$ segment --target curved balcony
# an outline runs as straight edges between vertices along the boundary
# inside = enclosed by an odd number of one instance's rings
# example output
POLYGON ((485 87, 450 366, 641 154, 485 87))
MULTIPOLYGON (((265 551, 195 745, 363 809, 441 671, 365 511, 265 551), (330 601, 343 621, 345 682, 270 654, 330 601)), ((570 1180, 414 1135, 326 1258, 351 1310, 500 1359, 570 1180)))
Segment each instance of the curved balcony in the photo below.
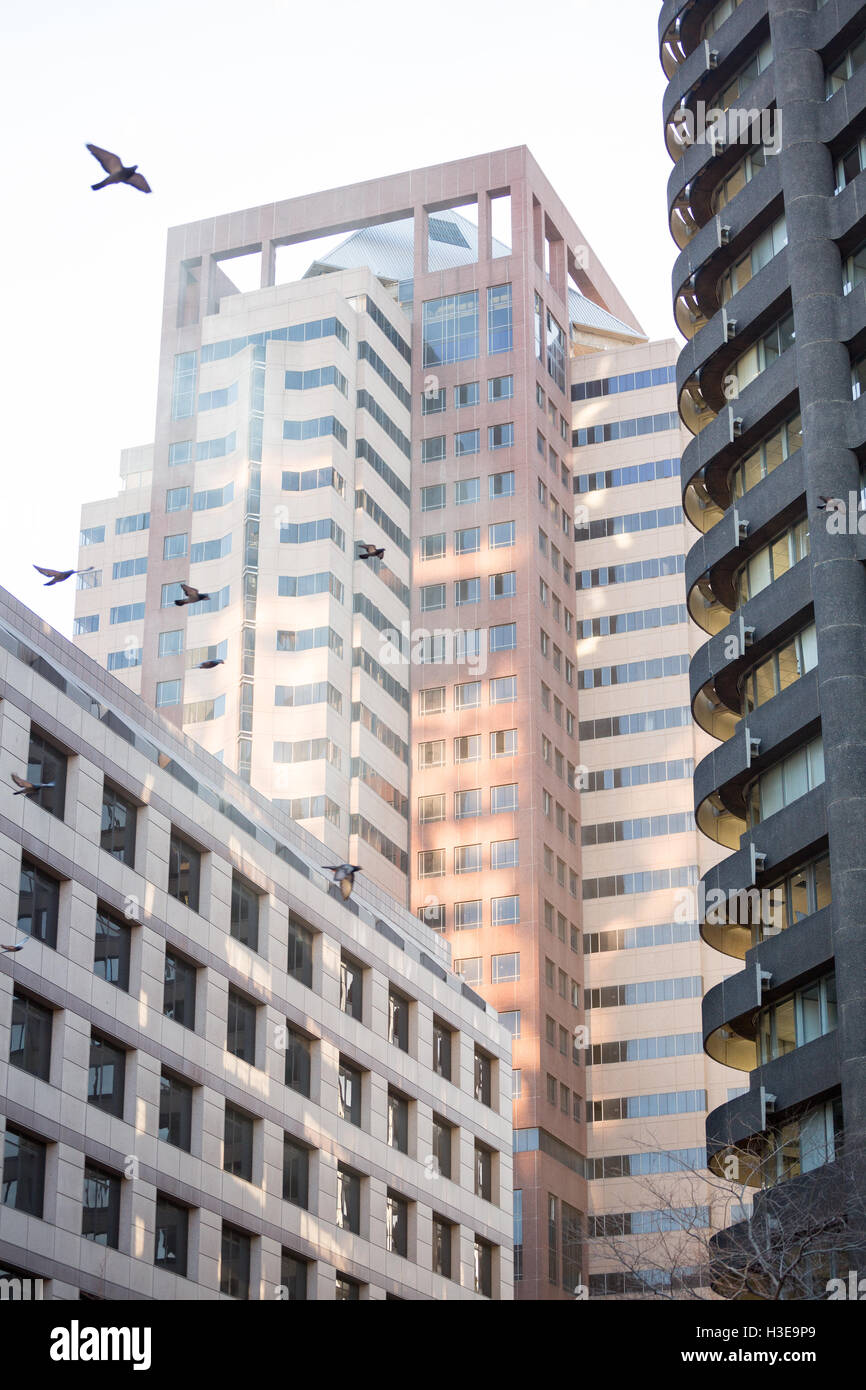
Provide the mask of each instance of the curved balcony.
POLYGON ((761 1005, 760 972, 755 968, 741 972, 711 989, 705 994, 702 1003, 703 1036, 704 1050, 714 1060, 744 1072, 752 1072, 757 1065, 758 1057, 754 1018, 761 1005))
MULTIPOLYGON (((744 0, 739 9, 704 43, 702 33, 707 14, 714 8, 711 4, 701 15, 697 35, 693 31, 694 26, 686 26, 688 48, 672 69, 663 99, 663 124, 666 134, 670 130, 676 110, 686 106, 694 108, 696 100, 705 100, 707 108, 713 107, 717 98, 767 35, 765 31, 760 37, 754 32, 758 27, 767 30, 767 13, 766 0, 744 0)), ((679 159, 682 149, 674 139, 675 149, 668 138, 668 151, 674 159, 679 159)), ((747 109, 755 104, 744 94, 741 103, 747 109)))
POLYGON ((666 76, 671 77, 699 41, 703 17, 703 7, 699 0, 665 0, 659 17, 658 28, 661 65, 666 76))

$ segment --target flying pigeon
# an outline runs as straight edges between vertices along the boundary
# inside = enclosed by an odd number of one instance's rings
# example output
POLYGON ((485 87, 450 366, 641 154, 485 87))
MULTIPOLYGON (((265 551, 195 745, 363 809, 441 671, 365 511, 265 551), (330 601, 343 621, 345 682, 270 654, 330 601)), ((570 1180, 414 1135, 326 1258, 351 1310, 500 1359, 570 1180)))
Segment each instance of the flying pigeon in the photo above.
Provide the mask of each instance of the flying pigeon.
POLYGON ((33 567, 42 575, 48 577, 45 587, 52 586, 65 581, 74 574, 91 572, 94 568, 93 565, 82 570, 77 570, 71 569, 62 571, 35 565, 33 567))
POLYGON ((12 945, 0 945, 0 947, 3 951, 11 953, 20 951, 24 945, 30 938, 26 934, 21 940, 12 945))
POLYGON ((137 172, 138 165, 124 167, 119 157, 115 154, 88 143, 87 148, 106 172, 107 177, 100 182, 91 186, 92 190, 98 190, 110 184, 126 183, 145 193, 150 193, 152 190, 143 175, 137 172))
POLYGON ((208 593, 202 593, 196 588, 183 582, 180 585, 185 595, 183 598, 173 600, 176 606, 183 606, 201 601, 207 600, 212 596, 208 593))
POLYGON ((350 897, 354 883, 355 874, 362 871, 361 866, 352 865, 347 863, 336 866, 322 866, 333 874, 333 881, 339 884, 343 899, 346 900, 350 897))
POLYGON ((194 669, 209 670, 214 668, 224 663, 224 659, 211 659, 198 663, 194 669))
POLYGON ((19 789, 12 794, 17 795, 31 796, 43 788, 50 788, 55 786, 55 782, 45 782, 33 783, 13 773, 12 780, 19 789))
POLYGON ((378 548, 370 543, 359 541, 360 552, 357 558, 363 560, 382 559, 385 553, 384 548, 378 548))
POLYGON ((838 498, 832 498, 820 495, 817 505, 818 509, 835 511, 844 506, 843 500, 838 498))

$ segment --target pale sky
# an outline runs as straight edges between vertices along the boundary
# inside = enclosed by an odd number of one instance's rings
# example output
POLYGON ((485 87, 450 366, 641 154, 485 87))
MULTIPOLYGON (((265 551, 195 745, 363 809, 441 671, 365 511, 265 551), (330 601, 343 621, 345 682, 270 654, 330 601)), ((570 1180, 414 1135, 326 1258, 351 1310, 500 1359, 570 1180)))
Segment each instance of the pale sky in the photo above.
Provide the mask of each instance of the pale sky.
POLYGON ((665 192, 670 163, 664 147, 660 115, 664 78, 657 58, 657 0, 552 0, 534 7, 525 0, 437 0, 332 0, 326 5, 275 0, 43 0, 6 11, 0 109, 7 138, 2 160, 6 211, 0 230, 7 276, 2 296, 3 476, 0 515, 0 584, 69 635, 75 582, 45 590, 31 563, 66 568, 76 563, 80 503, 116 492, 120 448, 152 440, 166 228, 187 221, 499 148, 527 144, 651 337, 673 337, 669 274, 676 250, 667 230, 665 192), (121 186, 90 192, 102 173, 84 146, 89 140, 139 165, 154 189, 150 197, 121 186))

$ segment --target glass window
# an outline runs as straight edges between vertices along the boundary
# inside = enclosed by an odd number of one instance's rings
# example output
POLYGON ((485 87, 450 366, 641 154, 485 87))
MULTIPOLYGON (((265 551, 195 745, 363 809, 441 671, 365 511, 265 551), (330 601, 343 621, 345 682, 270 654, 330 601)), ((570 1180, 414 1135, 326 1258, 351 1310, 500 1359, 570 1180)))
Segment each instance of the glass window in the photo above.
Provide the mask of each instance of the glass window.
POLYGON ((259 893, 237 875, 233 873, 230 918, 230 931, 232 936, 253 951, 257 950, 258 940, 259 893))
POLYGON ((492 1201, 492 1185, 493 1157, 490 1150, 476 1142, 474 1153, 474 1185, 475 1195, 487 1201, 492 1201))
POLYGON ((123 863, 133 867, 135 850, 136 814, 137 809, 133 803, 106 780, 103 786, 101 818, 100 845, 102 849, 123 863))
POLYGON ((451 1225, 444 1219, 433 1215, 432 1262, 433 1272, 445 1278, 451 1279, 452 1260, 451 1255, 451 1225))
POLYGON ((491 869, 498 869, 516 867, 519 863, 519 842, 515 839, 496 842, 491 842, 491 869))
POLYGON ((166 559, 182 558, 186 556, 188 548, 188 533, 177 533, 179 534, 169 535, 164 538, 163 558, 166 559))
POLYGON ((475 1082, 474 1091, 476 1100, 489 1107, 491 1103, 492 1061, 488 1055, 476 1048, 474 1058, 475 1065, 474 1070, 475 1082))
POLYGON ((25 778, 39 789, 27 798, 58 818, 63 819, 65 803, 66 783, 66 754, 38 733, 31 731, 29 742, 28 761, 25 778))
POLYGON ((434 1171, 438 1175, 448 1178, 452 1177, 452 1152, 453 1128, 442 1118, 433 1114, 433 1155, 436 1166, 434 1171))
POLYGON ((156 1204, 154 1263, 181 1277, 185 1277, 187 1273, 187 1260, 189 1213, 188 1209, 158 1193, 156 1204))
POLYGON ((407 1099, 389 1087, 387 1106, 387 1144, 405 1154, 408 1152, 409 1103, 407 1099))
POLYGON ((91 1034, 88 1085, 88 1102, 118 1118, 123 1118, 125 1067, 125 1051, 96 1034, 91 1034))
POLYGON ((451 1080, 452 1049, 451 1030, 447 1025, 434 1018, 433 1025, 433 1068, 436 1073, 447 1080, 451 1080))
POLYGON ((477 358, 479 348, 478 311, 478 291, 470 291, 425 302, 423 306, 422 326, 423 366, 433 366, 477 358))
MULTIPOLYGON (((514 426, 512 422, 488 426, 488 448, 492 451, 498 449, 512 446, 514 442, 514 426)), ((510 495, 513 491, 513 485, 509 493, 497 494, 491 488, 491 496, 504 495, 510 495)))
POLYGON ((389 1191, 386 1200, 386 1248, 389 1253, 406 1257, 408 1249, 408 1202, 389 1191))
POLYGON ((459 409, 465 407, 478 405, 480 397, 479 381, 461 384, 456 386, 454 392, 454 400, 455 408, 459 409))
POLYGON ((19 991, 14 990, 12 998, 9 1063, 44 1081, 49 1079, 52 1024, 52 1011, 19 991))
POLYGON ((56 950, 60 887, 58 881, 46 874, 27 858, 22 856, 19 884, 17 927, 20 933, 40 941, 47 946, 56 950))
POLYGON ((509 547, 515 545, 515 521, 492 523, 488 529, 488 543, 490 549, 509 547))
POLYGON ((357 962, 345 955, 341 955, 340 974, 340 1009, 359 1021, 362 1017, 363 997, 363 967, 357 962))
POLYGON ((281 1257, 281 1286, 285 1291, 286 1301, 307 1301, 308 1262, 283 1249, 281 1257))
POLYGON ((421 508, 422 512, 444 509, 446 503, 445 484, 436 484, 421 489, 421 508))
POLYGON ((409 1000, 394 989, 389 989, 388 1040, 406 1053, 409 1049, 409 1000))
POLYGON ((499 400, 512 399, 514 392, 513 375, 494 377, 488 380, 488 399, 490 403, 499 400))
POLYGON ((475 553, 480 550, 480 527, 471 527, 455 531, 455 554, 475 553))
POLYGON ((454 792, 454 814, 456 819, 476 818, 482 814, 481 795, 481 788, 475 788, 454 792))
POLYGON ((166 950, 165 958, 163 1014, 167 1017, 173 1019, 185 1027, 195 1029, 196 976, 196 968, 191 962, 171 951, 166 950))
POLYGON ((455 505, 474 504, 480 502, 480 478, 473 478, 459 481, 455 483, 455 505))
POLYGON ((421 560, 429 560, 444 557, 446 549, 446 540, 445 533, 437 533, 437 534, 426 536, 421 538, 421 560))
POLYGON ((223 1167, 225 1171, 236 1175, 248 1181, 252 1181, 253 1173, 253 1133, 254 1123, 251 1116, 226 1102, 224 1120, 224 1152, 223 1167))
POLYGON ((454 850, 454 870, 455 874, 480 872, 482 865, 482 847, 480 843, 471 845, 457 846, 454 850))
POLYGON ((512 308, 512 286, 508 285, 489 287, 487 292, 488 340, 488 355, 511 350, 513 343, 512 308))
POLYGON ((490 679, 490 705, 516 701, 517 695, 517 679, 515 675, 490 679))
POLYGON ((501 497, 508 497, 514 495, 515 489, 515 475, 512 471, 489 474, 489 495, 492 500, 501 497))
POLYGON ((312 986, 313 931, 290 909, 289 916, 288 959, 287 970, 290 976, 308 988, 312 986))
POLYGON ((11 1126, 7 1125, 4 1141, 1 1201, 6 1206, 41 1219, 43 1215, 46 1145, 11 1126))
POLYGON ((341 1057, 338 1074, 338 1116, 359 1127, 361 1126, 362 1080, 362 1072, 341 1057))
POLYGON ((516 756, 518 749, 517 729, 494 731, 490 735, 490 754, 491 758, 516 756))
POLYGON ((477 428, 458 432, 455 436, 455 457, 480 453, 480 432, 477 428))
POLYGON ((360 1176, 342 1164, 337 1165, 337 1218, 336 1223, 339 1229, 346 1230, 356 1234, 360 1234, 360 1176))
POLYGON ((491 956, 491 983, 512 982, 520 979, 520 956, 518 952, 491 956))
POLYGON ((233 1298, 248 1300, 250 1291, 251 1238, 247 1233, 223 1222, 221 1245, 220 1278, 220 1292, 233 1298))
POLYGON ((177 705, 181 703, 182 683, 180 678, 168 681, 157 682, 156 691, 156 704, 157 708, 177 705))
POLYGON ((168 893, 195 912, 199 911, 199 897, 201 856, 200 851, 193 846, 176 832, 172 830, 170 839, 168 893))
POLYGON ((464 958, 455 961, 454 966, 455 972, 461 975, 466 983, 470 985, 476 985, 481 984, 483 979, 482 964, 482 957, 464 958))
POLYGON ((120 1192, 120 1177, 90 1163, 85 1163, 82 1206, 82 1238, 117 1250, 119 1238, 120 1192))
POLYGON ((158 1128, 158 1138, 187 1152, 191 1150, 192 1104, 192 1086, 170 1072, 163 1070, 160 1079, 160 1102, 158 1128))
POLYGON ((492 926, 515 925, 520 923, 519 895, 510 895, 491 899, 491 922, 492 926))
POLYGON ((284 1077, 286 1086, 309 1099, 311 1087, 311 1044, 309 1038, 286 1024, 286 1051, 284 1077))
POLYGON ((104 910, 96 913, 94 961, 94 973, 100 978, 125 991, 129 988, 131 929, 126 923, 122 923, 104 910))
POLYGON ((229 988, 226 1049, 239 1058, 255 1066, 256 1018, 256 1006, 238 991, 229 988))

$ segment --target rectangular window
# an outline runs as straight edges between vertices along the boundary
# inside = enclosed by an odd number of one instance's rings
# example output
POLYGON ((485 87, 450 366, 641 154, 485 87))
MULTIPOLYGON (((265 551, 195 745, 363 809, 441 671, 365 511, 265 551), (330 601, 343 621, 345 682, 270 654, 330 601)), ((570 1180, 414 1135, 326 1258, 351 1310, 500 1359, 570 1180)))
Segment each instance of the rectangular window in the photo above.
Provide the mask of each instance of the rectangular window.
POLYGON ((441 435, 427 438, 421 441, 421 463, 425 464, 442 460, 446 457, 445 436, 441 435))
POLYGON ((445 795, 444 793, 419 797, 419 822, 423 824, 443 821, 445 817, 445 795))
POLYGON ((308 1206, 309 1174, 309 1151, 307 1147, 295 1141, 288 1135, 284 1135, 283 1156, 283 1186, 282 1193, 283 1199, 305 1210, 308 1206))
POLYGON ((166 513, 172 513, 187 509, 190 504, 191 491, 189 486, 183 486, 166 490, 166 513))
POLYGON ((421 511, 426 512, 444 509, 446 504, 445 484, 439 484, 421 488, 421 511))
POLYGON ((44 1201, 46 1145, 13 1127, 7 1125, 4 1142, 1 1202, 6 1206, 42 1220, 44 1201))
POLYGON ((362 1077, 361 1071, 344 1059, 340 1059, 338 1073, 338 1116, 359 1128, 361 1125, 362 1077))
POLYGON ((286 1050, 284 1074, 285 1085, 309 1099, 311 1086, 311 1066, 312 1060, 310 1040, 303 1034, 286 1025, 286 1050))
POLYGON ((26 779, 39 789, 27 798, 59 819, 63 820, 66 791, 66 754, 44 737, 31 730, 29 744, 26 779))
POLYGON ((117 1249, 119 1240, 120 1194, 120 1177, 90 1163, 85 1163, 83 1185, 82 1214, 82 1237, 109 1248, 117 1249))
POLYGON ((459 432, 455 436, 455 456, 459 457, 480 453, 480 432, 478 428, 459 432))
POLYGON ((446 540, 445 533, 438 533, 434 535, 425 536, 421 538, 421 548, 420 559, 427 560, 442 558, 446 552, 446 540))
POLYGON ((201 868, 201 852, 172 829, 169 850, 168 893, 195 912, 199 910, 200 874, 201 868))
POLYGON ((429 389, 425 389, 422 395, 422 415, 426 416, 445 412, 447 406, 447 391, 445 387, 436 389, 432 384, 433 378, 429 389))
POLYGON ((238 991, 230 988, 228 992, 227 1050, 242 1060, 255 1065, 256 1019, 256 1006, 238 991))
POLYGON ((497 869, 517 867, 519 863, 519 842, 515 839, 491 843, 491 869, 497 869))
POLYGON ((494 499, 513 496, 515 492, 515 475, 513 471, 489 474, 489 498, 494 499))
POLYGON ((394 989, 390 989, 388 1003, 388 1040, 402 1051, 409 1052, 409 1000, 404 996, 394 989))
POLYGON ((432 1268, 434 1273, 450 1280, 452 1267, 451 1250, 451 1225, 445 1220, 434 1215, 432 1226, 432 1268))
POLYGON ((515 702, 517 698, 517 679, 515 675, 490 679, 490 705, 501 703, 515 702))
POLYGON ((163 1012, 165 1016, 192 1030, 195 1028, 196 982, 196 968, 190 961, 166 949, 165 959, 163 1012))
POLYGON ((446 608, 446 588, 445 583, 421 586, 421 611, 424 612, 440 610, 446 608))
POLYGON ((490 802, 491 815, 506 812, 516 812, 518 808, 518 784, 506 784, 491 787, 490 802))
POLYGON ((513 375, 493 377, 488 380, 488 401, 492 403, 499 400, 511 399, 514 394, 513 375))
POLYGON ((454 818, 459 820, 478 817, 482 814, 481 793, 481 788, 476 788, 454 792, 454 818))
POLYGON ((488 541, 490 549, 509 547, 515 545, 515 521, 492 523, 488 529, 489 534, 488 541))
POLYGON ((491 959, 491 983, 497 983, 517 981, 520 977, 520 956, 518 952, 499 955, 494 955, 491 959))
POLYGON ((455 483, 455 505, 477 504, 480 500, 480 478, 473 478, 459 481, 455 483))
POLYGON ((46 874, 27 858, 22 858, 20 875, 17 926, 20 933, 38 940, 56 950, 60 887, 58 881, 46 874))
POLYGON ((512 650, 516 649, 516 623, 511 623, 491 626, 489 630, 489 649, 491 653, 501 651, 512 650))
POLYGON ((289 915, 289 927, 287 971, 290 976, 308 988, 312 986, 313 932, 291 909, 289 915))
POLYGON ((187 1277, 187 1264, 189 1209, 163 1196, 158 1193, 156 1204, 154 1264, 164 1268, 179 1277, 187 1277))
POLYGON ((455 532, 455 554, 461 554, 474 553, 480 550, 480 527, 473 527, 459 530, 455 532))
POLYGON ((456 409, 478 405, 480 397, 479 382, 475 381, 476 382, 466 383, 456 386, 454 392, 454 404, 456 409))
POLYGON ((455 763, 462 763, 479 761, 481 757, 481 735, 470 735, 454 738, 454 757, 455 763))
POLYGON ((44 1081, 49 1080, 52 1025, 52 1011, 19 991, 14 990, 12 998, 9 1063, 44 1081))
POLYGON ((491 926, 518 925, 520 920, 519 901, 518 894, 491 899, 491 926))
POLYGON ((457 846, 454 850, 454 874, 481 872, 482 864, 482 844, 464 846, 457 846))
MULTIPOLYGON (((451 1080, 452 1070, 452 1036, 450 1027, 434 1018, 433 1025, 433 1070, 445 1080, 451 1080)), ((434 1133, 434 1152, 435 1150, 435 1131, 434 1133)), ((434 1116, 434 1128, 437 1123, 434 1116)))
POLYGON ((188 547, 188 533, 179 533, 172 535, 164 536, 163 559, 169 559, 182 558, 187 555, 188 547))
POLYGON ((103 784, 101 816, 100 847, 122 863, 134 867, 136 820, 136 807, 132 802, 107 781, 103 784))
POLYGON ((258 949, 259 893, 237 875, 233 873, 230 916, 230 932, 233 937, 254 951, 258 949))
POLYGON ((158 1134, 160 1141, 168 1143, 187 1152, 191 1149, 192 1111, 192 1086, 180 1078, 163 1069, 160 1078, 160 1088, 158 1134))
POLYGON ((131 930, 128 924, 119 922, 116 918, 104 911, 98 911, 96 915, 94 960, 94 973, 100 978, 127 992, 129 985, 131 930))
POLYGON ((488 354, 494 354, 511 350, 513 345, 512 308, 512 286, 509 284, 487 288, 488 354))
POLYGON ((247 1300, 250 1292, 251 1235, 223 1222, 221 1244, 220 1275, 220 1292, 233 1298, 247 1300))
POLYGON ((91 1034, 87 1102, 118 1118, 123 1118, 125 1070, 125 1051, 96 1034, 91 1034))
POLYGON ((336 1223, 338 1228, 356 1234, 360 1233, 361 1180, 359 1175, 342 1164, 337 1165, 337 1210, 336 1223))
POLYGON ((433 366, 472 359, 478 356, 479 344, 478 307, 478 291, 470 291, 424 302, 422 321, 423 366, 433 366))
POLYGON ((387 1126, 386 1135, 388 1145, 401 1153, 408 1154, 409 1104, 407 1099, 389 1087, 387 1103, 387 1126))
POLYGON ((470 985, 479 985, 483 982, 482 963, 482 957, 466 958, 455 960, 454 965, 455 972, 461 975, 466 983, 470 985))
POLYGON ((362 1019, 363 999, 363 967, 351 958, 345 955, 341 955, 340 974, 340 1007, 343 1012, 358 1020, 362 1019))
POLYGON ((471 900, 454 904, 454 930, 472 930, 480 928, 483 924, 482 907, 482 900, 471 900))
MULTIPOLYGON (((502 424, 488 426, 488 448, 492 451, 502 448, 514 446, 514 427, 513 422, 502 424)), ((498 495, 491 491, 491 496, 498 495)))
POLYGON ((248 1181, 252 1181, 253 1173, 253 1139, 254 1123, 251 1116, 226 1102, 224 1118, 224 1148, 223 1169, 248 1181))
POLYGON ((156 708, 174 706, 181 704, 182 684, 180 678, 167 681, 157 682, 156 689, 156 708))
POLYGON ((518 749, 518 738, 516 729, 495 731, 490 734, 490 754, 491 758, 516 756, 518 749))

